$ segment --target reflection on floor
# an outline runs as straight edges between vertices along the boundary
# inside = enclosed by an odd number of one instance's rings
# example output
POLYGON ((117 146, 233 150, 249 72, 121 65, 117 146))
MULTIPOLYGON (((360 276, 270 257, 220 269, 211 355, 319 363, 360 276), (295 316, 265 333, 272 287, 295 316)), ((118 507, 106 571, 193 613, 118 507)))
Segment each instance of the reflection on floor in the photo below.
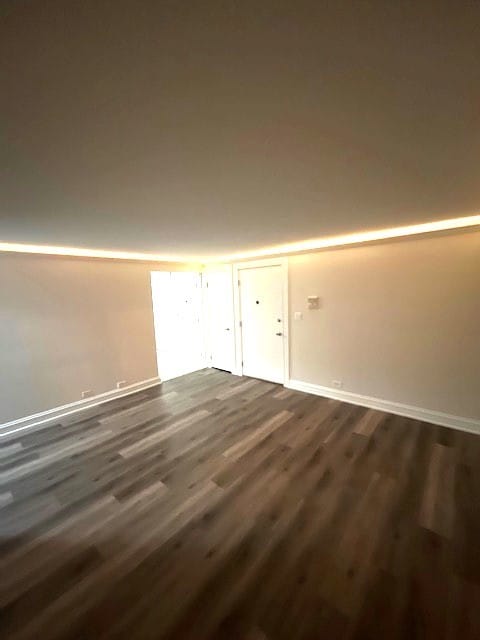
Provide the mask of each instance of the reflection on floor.
POLYGON ((69 638, 286 639, 480 638, 480 437, 289 390, 267 382, 235 377, 212 369, 169 381, 154 389, 111 402, 60 424, 0 439, 0 632, 3 638, 69 638))

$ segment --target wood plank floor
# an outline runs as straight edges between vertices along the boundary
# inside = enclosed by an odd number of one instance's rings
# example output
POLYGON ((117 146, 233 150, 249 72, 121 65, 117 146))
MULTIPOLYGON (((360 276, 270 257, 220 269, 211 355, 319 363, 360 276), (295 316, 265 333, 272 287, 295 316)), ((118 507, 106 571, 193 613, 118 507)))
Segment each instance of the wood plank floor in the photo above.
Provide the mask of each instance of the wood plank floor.
POLYGON ((241 639, 245 640, 346 639, 480 639, 480 437, 293 391, 265 382, 207 370, 169 381, 157 388, 108 403, 60 424, 0 438, 0 637, 26 639, 241 639))

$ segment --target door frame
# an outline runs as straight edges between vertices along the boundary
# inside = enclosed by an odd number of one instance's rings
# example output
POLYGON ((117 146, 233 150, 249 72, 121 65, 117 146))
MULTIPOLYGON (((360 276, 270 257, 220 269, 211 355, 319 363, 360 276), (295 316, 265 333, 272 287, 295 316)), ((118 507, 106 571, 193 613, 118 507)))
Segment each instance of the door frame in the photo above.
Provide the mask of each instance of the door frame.
POLYGON ((289 293, 288 266, 288 257, 280 257, 234 263, 233 270, 234 323, 235 361, 235 370, 233 374, 243 376, 243 367, 241 314, 240 295, 240 272, 247 269, 263 267, 281 267, 283 302, 282 306, 283 316, 283 325, 282 329, 284 372, 282 385, 288 384, 289 378, 289 293))

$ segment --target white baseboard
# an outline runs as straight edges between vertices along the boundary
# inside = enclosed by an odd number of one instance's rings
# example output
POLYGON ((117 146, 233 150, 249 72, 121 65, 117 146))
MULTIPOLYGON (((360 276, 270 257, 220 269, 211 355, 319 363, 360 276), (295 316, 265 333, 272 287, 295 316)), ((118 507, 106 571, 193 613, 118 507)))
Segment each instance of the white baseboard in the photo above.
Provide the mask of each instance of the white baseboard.
POLYGON ((480 420, 452 415, 419 407, 390 401, 382 399, 358 394, 333 388, 304 382, 297 380, 290 380, 285 383, 285 387, 295 390, 338 400, 349 403, 379 410, 439 425, 473 433, 480 434, 480 420))
POLYGON ((77 401, 45 411, 18 419, 0 425, 0 438, 5 437, 26 429, 32 429, 47 426, 53 422, 95 406, 100 405, 111 400, 132 394, 160 384, 161 379, 158 376, 142 381, 117 389, 111 390, 101 394, 77 401))
MULTIPOLYGON (((452 415, 415 406, 399 403, 314 384, 291 379, 284 384, 286 388, 342 401, 399 415, 439 425, 473 433, 480 434, 480 420, 452 415)), ((91 397, 5 423, 0 425, 0 438, 12 435, 22 430, 40 428, 66 417, 117 398, 123 397, 155 386, 161 383, 161 379, 157 376, 150 379, 138 382, 120 389, 116 389, 91 397)))

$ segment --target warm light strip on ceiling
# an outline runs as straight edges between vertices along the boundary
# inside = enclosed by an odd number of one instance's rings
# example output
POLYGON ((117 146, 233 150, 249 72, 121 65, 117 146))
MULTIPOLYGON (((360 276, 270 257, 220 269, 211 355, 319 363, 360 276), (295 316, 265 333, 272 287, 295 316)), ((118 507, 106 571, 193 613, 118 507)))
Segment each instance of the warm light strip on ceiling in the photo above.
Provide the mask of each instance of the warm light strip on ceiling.
POLYGON ((416 235, 471 227, 480 225, 480 214, 407 226, 360 232, 348 234, 314 239, 237 253, 219 257, 188 257, 170 256, 148 253, 54 246, 0 242, 0 252, 12 252, 19 253, 121 260, 130 260, 152 262, 201 263, 231 262, 280 255, 300 253, 375 241, 385 240, 416 235))
POLYGON ((308 240, 255 250, 237 253, 222 257, 214 260, 220 262, 229 262, 280 255, 299 253, 356 244, 411 236, 416 235, 471 227, 480 225, 480 215, 469 216, 406 226, 354 233, 308 240))
POLYGON ((9 252, 35 254, 46 255, 109 259, 118 260, 129 260, 153 262, 202 262, 198 257, 193 259, 138 252, 118 251, 57 246, 38 245, 28 244, 0 242, 0 251, 5 252, 9 252))

